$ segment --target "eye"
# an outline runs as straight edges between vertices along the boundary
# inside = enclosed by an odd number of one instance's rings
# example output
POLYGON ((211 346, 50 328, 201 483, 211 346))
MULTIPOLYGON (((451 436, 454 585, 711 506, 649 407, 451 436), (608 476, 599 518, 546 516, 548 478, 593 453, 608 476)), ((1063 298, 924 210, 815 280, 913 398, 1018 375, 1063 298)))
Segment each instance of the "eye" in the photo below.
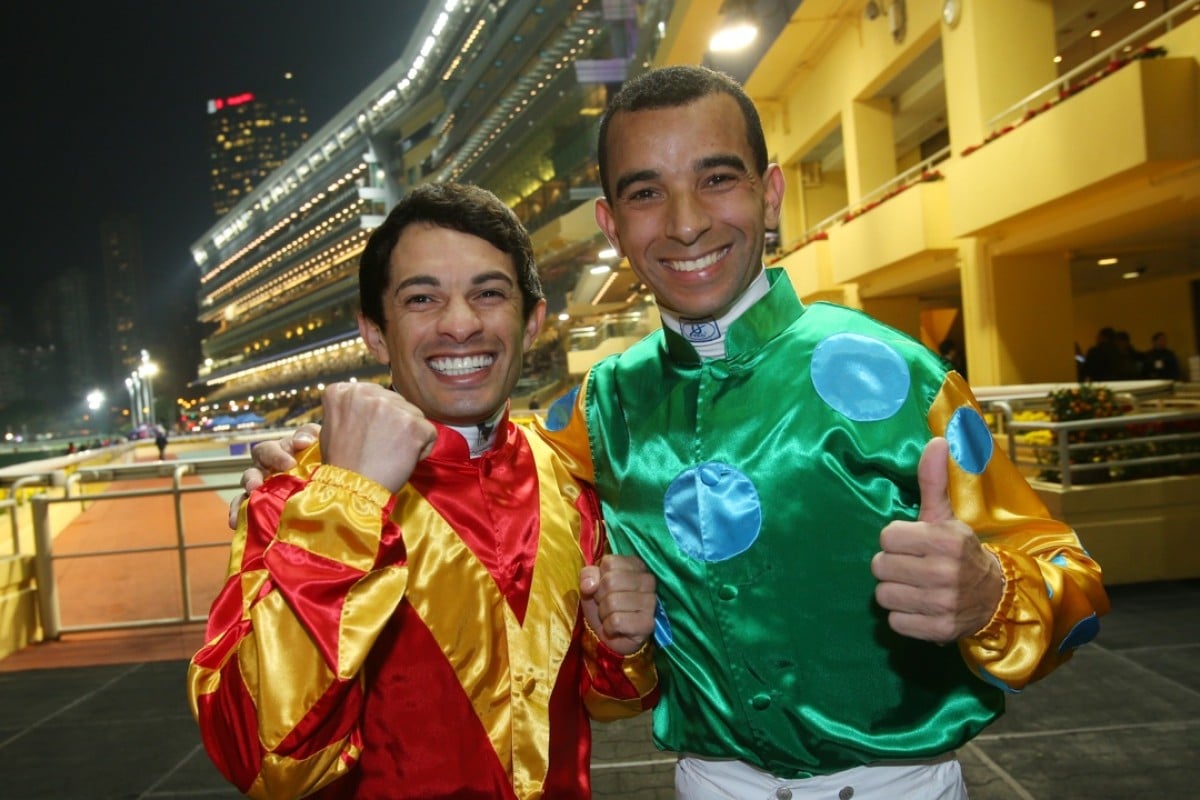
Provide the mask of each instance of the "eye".
POLYGON ((634 203, 642 203, 654 200, 658 197, 658 192, 654 189, 650 187, 631 188, 624 196, 625 202, 634 203))
POLYGON ((737 181, 739 177, 736 173, 726 172, 711 173, 705 180, 706 185, 716 187, 720 187, 727 186, 737 181))
POLYGON ((481 301, 500 301, 507 300, 510 294, 507 289, 499 287, 487 287, 480 290, 477 296, 481 301))
POLYGON ((407 307, 419 307, 433 302, 433 298, 429 295, 425 294, 413 294, 401 298, 401 305, 407 307))

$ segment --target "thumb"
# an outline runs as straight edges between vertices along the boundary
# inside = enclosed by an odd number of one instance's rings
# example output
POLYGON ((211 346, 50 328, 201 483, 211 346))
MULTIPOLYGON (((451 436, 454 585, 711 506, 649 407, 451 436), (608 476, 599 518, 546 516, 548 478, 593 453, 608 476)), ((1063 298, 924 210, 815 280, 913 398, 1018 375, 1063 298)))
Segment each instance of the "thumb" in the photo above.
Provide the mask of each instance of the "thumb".
POLYGON ((582 598, 587 599, 591 599, 595 594, 599 586, 599 568, 593 564, 582 568, 580 574, 580 589, 582 598))
POLYGON ((918 467, 918 479, 921 497, 919 517, 919 521, 933 523, 954 519, 954 514, 948 495, 948 475, 949 457, 947 440, 941 437, 935 437, 928 442, 922 454, 918 467))

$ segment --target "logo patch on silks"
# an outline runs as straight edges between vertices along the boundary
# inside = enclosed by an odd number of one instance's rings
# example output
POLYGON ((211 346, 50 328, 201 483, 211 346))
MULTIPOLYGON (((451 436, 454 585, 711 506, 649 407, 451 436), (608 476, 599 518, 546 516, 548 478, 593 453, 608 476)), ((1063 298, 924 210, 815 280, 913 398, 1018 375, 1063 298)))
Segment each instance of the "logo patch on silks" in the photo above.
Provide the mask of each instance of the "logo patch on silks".
POLYGON ((720 338, 720 329, 715 319, 711 318, 690 320, 680 319, 681 333, 686 339, 692 342, 706 342, 715 341, 720 338))

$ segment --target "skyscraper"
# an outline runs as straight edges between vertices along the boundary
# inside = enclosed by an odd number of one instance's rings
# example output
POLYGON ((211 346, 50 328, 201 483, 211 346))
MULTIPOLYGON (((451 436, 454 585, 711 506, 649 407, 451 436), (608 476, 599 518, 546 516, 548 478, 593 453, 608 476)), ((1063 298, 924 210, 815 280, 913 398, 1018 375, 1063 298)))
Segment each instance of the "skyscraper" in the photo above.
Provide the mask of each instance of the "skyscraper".
POLYGON ((210 198, 214 212, 219 218, 229 212, 259 184, 297 150, 308 137, 308 115, 303 105, 284 88, 291 76, 289 72, 277 94, 259 94, 248 92, 210 99, 207 106, 210 138, 210 198))
POLYGON ((101 256, 103 269, 110 357, 111 380, 119 383, 139 362, 141 349, 146 346, 142 290, 143 255, 140 222, 136 217, 128 215, 112 215, 101 224, 101 256))

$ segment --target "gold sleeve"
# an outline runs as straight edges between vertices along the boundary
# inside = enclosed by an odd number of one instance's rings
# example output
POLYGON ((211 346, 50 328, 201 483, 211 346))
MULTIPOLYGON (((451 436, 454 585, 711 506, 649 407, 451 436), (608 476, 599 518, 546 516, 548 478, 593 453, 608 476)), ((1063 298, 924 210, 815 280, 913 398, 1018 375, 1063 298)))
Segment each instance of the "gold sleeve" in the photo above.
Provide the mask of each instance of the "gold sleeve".
MULTIPOLYGON (((1076 647, 1091 640, 1099 630, 1099 617, 1110 610, 1099 564, 1089 557, 1076 533, 1066 523, 1052 518, 1044 504, 1004 451, 993 441, 990 456, 980 472, 967 471, 951 459, 949 493, 956 516, 970 526, 999 563, 1005 580, 1002 598, 991 620, 979 631, 958 643, 967 665, 980 677, 1008 691, 1018 691, 1068 660, 1076 647)), ((958 373, 950 373, 930 409, 930 424, 934 435, 945 435, 955 415, 965 408, 983 416, 977 400, 958 373)))

